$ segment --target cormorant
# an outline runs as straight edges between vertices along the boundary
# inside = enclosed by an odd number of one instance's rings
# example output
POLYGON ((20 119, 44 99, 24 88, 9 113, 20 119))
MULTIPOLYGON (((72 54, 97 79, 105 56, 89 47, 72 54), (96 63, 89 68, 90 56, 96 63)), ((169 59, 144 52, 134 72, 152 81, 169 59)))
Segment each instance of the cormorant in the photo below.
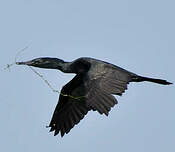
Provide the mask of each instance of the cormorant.
POLYGON ((77 75, 62 88, 58 103, 53 114, 53 116, 49 125, 50 131, 54 131, 54 135, 56 135, 60 132, 62 138, 66 132, 66 134, 77 124, 78 124, 90 110, 97 111, 101 114, 105 114, 107 117, 109 112, 114 105, 118 103, 117 99, 112 95, 117 95, 121 96, 127 88, 127 84, 130 82, 140 82, 147 81, 165 85, 173 84, 165 80, 143 77, 112 64, 96 59, 83 57, 76 60, 72 62, 66 62, 60 59, 56 58, 42 57, 44 58, 37 58, 30 61, 24 62, 18 62, 15 64, 21 65, 25 65, 37 67, 42 68, 53 69, 57 69, 63 72, 68 73, 74 73, 77 75))

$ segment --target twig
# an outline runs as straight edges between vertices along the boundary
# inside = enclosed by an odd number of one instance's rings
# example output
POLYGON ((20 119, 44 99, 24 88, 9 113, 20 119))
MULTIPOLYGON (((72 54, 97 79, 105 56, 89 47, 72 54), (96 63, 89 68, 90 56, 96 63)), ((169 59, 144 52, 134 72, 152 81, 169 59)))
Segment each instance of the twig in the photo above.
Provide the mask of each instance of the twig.
POLYGON ((43 75, 42 75, 33 68, 30 66, 28 67, 43 80, 53 92, 55 92, 63 96, 72 98, 78 100, 82 100, 80 99, 85 97, 86 96, 81 96, 77 97, 70 95, 61 93, 61 92, 53 88, 52 85, 48 82, 49 81, 45 79, 43 75))
POLYGON ((5 70, 9 69, 10 71, 10 67, 14 65, 16 63, 10 63, 12 64, 7 64, 5 68, 3 69, 5 70))
POLYGON ((18 62, 16 61, 18 56, 27 49, 28 49, 29 46, 27 46, 25 47, 18 52, 15 57, 15 64, 18 62))
POLYGON ((5 70, 9 69, 10 71, 10 67, 16 64, 17 57, 24 51, 29 47, 27 46, 18 51, 16 55, 15 56, 14 62, 10 64, 6 64, 8 65, 3 69, 5 70))
MULTIPOLYGON (((58 93, 63 96, 68 97, 79 100, 82 100, 80 99, 86 97, 84 96, 77 97, 70 95, 64 94, 57 90, 53 88, 51 84, 42 76, 44 75, 42 75, 33 68, 30 66, 28 67, 36 74, 40 77, 41 77, 41 78, 49 87, 52 91, 58 93)), ((18 51, 16 55, 13 63, 9 64, 7 64, 7 65, 4 69, 4 70, 9 69, 10 71, 10 67, 17 63, 17 57, 29 47, 30 46, 27 46, 23 48, 19 51, 18 51)))

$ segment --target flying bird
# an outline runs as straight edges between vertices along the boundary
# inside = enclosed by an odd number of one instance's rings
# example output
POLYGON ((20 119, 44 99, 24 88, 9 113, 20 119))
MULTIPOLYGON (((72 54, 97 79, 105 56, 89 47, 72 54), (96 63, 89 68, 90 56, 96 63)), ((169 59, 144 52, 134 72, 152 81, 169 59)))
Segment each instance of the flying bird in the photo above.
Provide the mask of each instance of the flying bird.
POLYGON ((140 82, 147 81, 164 85, 173 84, 165 80, 145 77, 144 77, 128 71, 115 65, 99 60, 85 57, 79 58, 71 62, 66 62, 58 58, 42 57, 43 58, 38 58, 25 62, 18 62, 15 64, 22 65, 26 65, 40 68, 55 69, 59 70, 65 73, 75 73, 76 75, 72 80, 62 87, 61 92, 59 97, 59 101, 56 107, 49 125, 50 131, 54 131, 54 135, 56 135, 60 132, 62 138, 66 134, 70 132, 70 131, 75 125, 79 123, 90 110, 97 111, 101 114, 108 116, 109 112, 114 105, 118 103, 117 99, 112 95, 117 95, 121 96, 127 88, 127 85, 131 82, 140 82))

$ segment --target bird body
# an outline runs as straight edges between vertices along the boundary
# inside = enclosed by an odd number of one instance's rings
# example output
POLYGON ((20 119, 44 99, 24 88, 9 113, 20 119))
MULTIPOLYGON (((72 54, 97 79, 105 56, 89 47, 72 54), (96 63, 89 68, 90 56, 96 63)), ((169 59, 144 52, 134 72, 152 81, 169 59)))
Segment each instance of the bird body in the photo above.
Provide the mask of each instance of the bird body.
POLYGON ((117 99, 112 95, 119 95, 121 96, 123 92, 127 89, 127 85, 131 82, 137 82, 148 81, 160 84, 167 85, 172 83, 166 81, 166 80, 143 77, 112 64, 99 60, 91 58, 85 58, 85 57, 77 59, 72 62, 66 62, 62 60, 55 58, 50 58, 47 57, 43 58, 38 58, 30 61, 24 62, 16 62, 20 65, 25 65, 37 67, 41 68, 56 69, 60 70, 66 73, 74 73, 77 75, 62 88, 58 103, 53 114, 53 116, 49 125, 50 131, 54 131, 54 135, 56 135, 60 132, 62 136, 70 131, 90 110, 97 111, 101 114, 108 116, 109 112, 114 105, 118 103, 117 99))

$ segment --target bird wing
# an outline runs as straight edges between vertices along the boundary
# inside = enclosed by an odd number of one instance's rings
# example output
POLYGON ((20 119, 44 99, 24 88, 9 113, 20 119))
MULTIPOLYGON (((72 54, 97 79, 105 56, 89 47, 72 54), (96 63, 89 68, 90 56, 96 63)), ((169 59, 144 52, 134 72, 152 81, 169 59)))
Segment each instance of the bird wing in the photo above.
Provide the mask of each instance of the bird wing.
POLYGON ((106 64, 101 65, 103 66, 97 66, 94 68, 92 68, 88 77, 88 81, 86 81, 86 93, 87 91, 86 97, 88 106, 89 106, 94 110, 96 110, 101 114, 109 115, 108 114, 111 108, 112 107, 116 104, 118 103, 117 100, 112 94, 118 95, 122 95, 127 88, 127 85, 131 80, 132 73, 118 67, 106 64))
POLYGON ((121 95, 127 89, 127 85, 131 78, 131 73, 121 69, 110 67, 112 66, 103 65, 103 68, 98 67, 92 68, 86 73, 82 74, 78 74, 68 83, 62 88, 58 103, 56 107, 51 121, 49 127, 51 127, 50 131, 55 131, 54 135, 56 135, 60 132, 62 136, 70 131, 74 126, 80 122, 88 112, 90 110, 98 111, 101 114, 107 115, 113 106, 118 103, 116 98, 111 94, 121 95))
POLYGON ((61 93, 59 97, 59 101, 56 107, 52 118, 50 123, 49 127, 51 127, 50 131, 55 131, 53 135, 57 135, 60 131, 62 138, 66 132, 66 135, 75 125, 79 123, 81 119, 83 119, 90 109, 86 105, 84 95, 84 88, 82 78, 84 76, 80 75, 76 75, 73 79, 62 88, 61 93))

